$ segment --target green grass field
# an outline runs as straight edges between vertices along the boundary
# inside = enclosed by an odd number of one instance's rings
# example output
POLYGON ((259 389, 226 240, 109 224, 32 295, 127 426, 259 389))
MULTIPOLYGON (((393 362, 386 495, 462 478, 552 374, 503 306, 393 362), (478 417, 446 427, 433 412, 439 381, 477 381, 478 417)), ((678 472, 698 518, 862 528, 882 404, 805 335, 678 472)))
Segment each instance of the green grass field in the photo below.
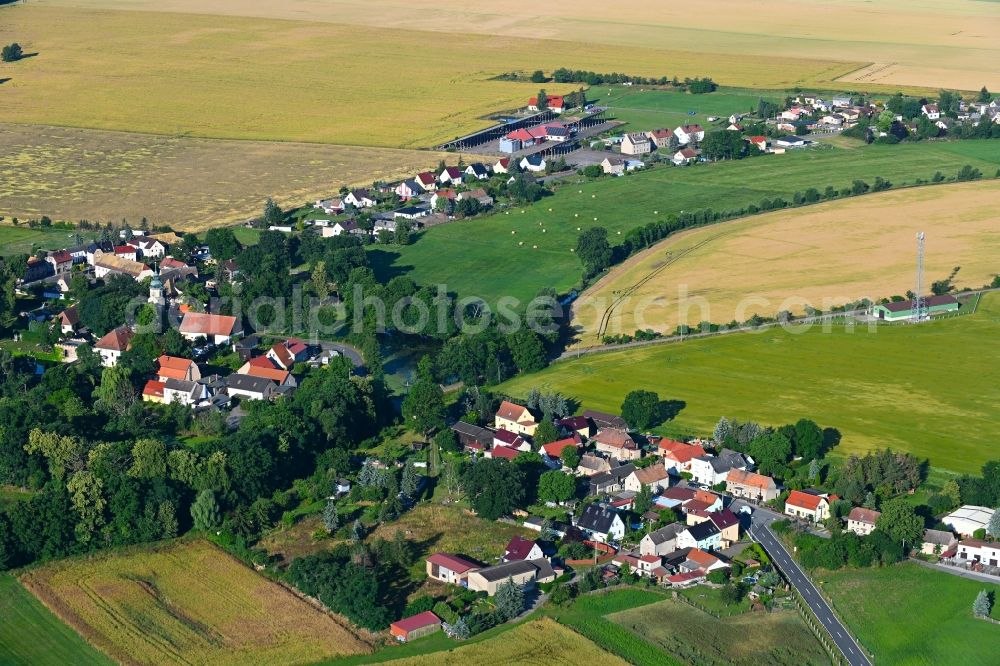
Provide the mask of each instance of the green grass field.
POLYGON ((824 427, 837 427, 844 437, 834 453, 847 454, 886 446, 929 458, 934 466, 958 472, 977 472, 984 461, 997 458, 995 434, 1000 426, 1000 387, 994 379, 1000 374, 1000 347, 994 344, 1000 332, 1000 293, 983 297, 978 313, 917 326, 881 326, 873 333, 859 326, 852 333, 837 325, 830 331, 789 332, 778 329, 601 353, 555 364, 540 373, 519 377, 499 387, 502 392, 523 397, 533 388, 559 391, 580 401, 582 407, 617 412, 627 392, 638 388, 656 391, 662 398, 686 403, 676 418, 658 429, 666 434, 709 434, 720 416, 757 420, 763 424, 778 425, 809 417, 824 427))
MULTIPOLYGON (((903 665, 961 664, 975 666, 997 663, 997 650, 1000 645, 1000 626, 972 618, 972 603, 981 589, 991 590, 996 598, 1000 598, 1000 586, 966 579, 922 567, 912 563, 883 568, 823 572, 817 576, 826 596, 832 598, 839 615, 879 663, 903 665)), ((994 602, 992 616, 1000 620, 1000 607, 994 602)))
POLYGON ((0 663, 9 665, 58 666, 65 664, 110 666, 113 662, 90 646, 77 634, 54 615, 33 596, 12 576, 3 573, 0 577, 0 649, 0 663))
POLYGON ((785 95, 764 90, 758 91, 738 89, 723 89, 710 94, 695 95, 661 90, 646 90, 635 86, 630 88, 622 87, 592 87, 588 94, 593 102, 608 106, 611 114, 617 119, 628 123, 631 130, 641 131, 664 127, 672 129, 682 124, 701 123, 708 131, 714 127, 707 119, 713 116, 719 118, 718 124, 723 128, 728 126, 728 117, 732 114, 756 110, 760 98, 779 103, 785 95))
POLYGON ((372 259, 381 278, 405 273, 421 284, 442 284, 461 296, 477 296, 493 304, 504 295, 527 301, 543 287, 552 286, 563 293, 579 285, 583 266, 573 252, 580 232, 596 225, 607 228, 613 245, 620 233, 683 210, 738 208, 780 195, 790 200, 795 191, 815 187, 821 191, 828 185, 843 188, 857 178, 871 182, 879 175, 898 185, 932 177, 937 170, 951 177, 965 164, 972 164, 991 177, 1000 166, 1000 147, 997 143, 968 141, 890 146, 861 146, 851 149, 829 148, 686 168, 663 167, 628 177, 562 185, 555 194, 531 206, 517 207, 481 219, 438 226, 423 232, 412 246, 372 249, 372 259))
POLYGON ((75 239, 78 233, 86 241, 94 235, 83 231, 72 231, 63 229, 41 228, 32 229, 25 226, 14 227, 8 224, 6 219, 0 226, 0 256, 8 256, 20 254, 31 254, 36 247, 46 249, 71 246, 75 244, 75 239))
MULTIPOLYGON (((687 663, 711 666, 770 664, 777 666, 797 666, 809 664, 830 664, 829 656, 795 610, 782 610, 769 613, 745 613, 719 619, 680 601, 669 599, 650 605, 622 611, 608 616, 610 620, 687 663)), ((705 595, 718 598, 718 591, 698 586, 682 592, 688 596, 705 595)), ((726 609, 719 601, 714 604, 726 609)))

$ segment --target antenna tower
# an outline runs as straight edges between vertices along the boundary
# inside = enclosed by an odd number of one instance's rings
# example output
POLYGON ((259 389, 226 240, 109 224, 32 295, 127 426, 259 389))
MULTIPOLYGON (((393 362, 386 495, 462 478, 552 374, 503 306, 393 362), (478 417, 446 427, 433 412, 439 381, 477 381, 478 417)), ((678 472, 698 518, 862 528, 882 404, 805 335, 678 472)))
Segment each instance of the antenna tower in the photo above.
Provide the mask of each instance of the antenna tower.
POLYGON ((923 295, 924 250, 925 250, 925 232, 918 232, 916 236, 917 242, 917 256, 915 294, 913 301, 913 314, 915 322, 920 322, 926 320, 926 305, 923 295))

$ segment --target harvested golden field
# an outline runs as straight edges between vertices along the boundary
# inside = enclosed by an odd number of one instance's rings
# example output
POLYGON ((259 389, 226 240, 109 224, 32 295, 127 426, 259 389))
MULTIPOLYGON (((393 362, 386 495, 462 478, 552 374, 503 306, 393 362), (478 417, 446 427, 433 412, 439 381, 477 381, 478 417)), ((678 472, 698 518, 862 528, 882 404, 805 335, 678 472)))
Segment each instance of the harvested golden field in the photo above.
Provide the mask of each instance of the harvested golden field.
POLYGON ((94 645, 121 662, 132 664, 300 664, 335 656, 370 652, 370 646, 331 616, 315 608, 282 587, 257 574, 206 541, 197 541, 61 561, 25 573, 20 581, 50 609, 94 645))
MULTIPOLYGON (((549 618, 540 618, 526 623, 485 641, 441 652, 390 661, 395 666, 464 666, 468 664, 479 666, 506 666, 512 664, 539 664, 574 666, 597 663, 607 666, 625 666, 626 662, 604 650, 579 634, 549 618)), ((385 654, 391 658, 391 651, 385 654)))
POLYGON ((58 127, 0 124, 0 215, 26 218, 47 215, 57 220, 120 221, 123 217, 135 223, 145 215, 153 224, 170 224, 177 228, 198 230, 213 224, 232 222, 259 214, 268 195, 283 205, 298 205, 335 193, 342 184, 363 185, 378 180, 404 176, 434 166, 446 154, 423 151, 333 145, 204 139, 58 127))
MULTIPOLYGON (((453 33, 467 33, 629 47, 622 55, 640 64, 635 52, 637 47, 675 51, 661 62, 673 71, 684 61, 730 84, 755 85, 745 77, 770 78, 776 83, 784 78, 775 65, 779 60, 804 58, 836 64, 845 60, 860 63, 854 71, 874 62, 881 71, 876 77, 860 70, 840 80, 865 82, 870 87, 927 86, 976 90, 983 84, 1000 89, 1000 70, 992 65, 1000 53, 1000 5, 978 0, 952 0, 946 3, 935 0, 821 0, 805 3, 788 0, 765 0, 748 4, 739 0, 703 0, 692 10, 667 9, 660 0, 631 0, 624 6, 596 0, 512 0, 502 3, 471 3, 464 0, 413 0, 402 5, 394 0, 289 0, 279 3, 251 0, 98 0, 101 7, 279 18, 453 33), (758 72, 754 74, 728 60, 714 58, 733 54, 749 55, 758 72)), ((799 81, 812 85, 832 80, 806 76, 813 67, 803 63, 799 81)), ((555 66, 579 67, 571 49, 559 48, 565 59, 555 66)), ((608 61, 603 70, 625 71, 620 57, 608 61)), ((93 0, 55 0, 61 4, 94 6, 93 0)))
POLYGON ((891 191, 747 218, 681 233, 643 252, 617 268, 582 295, 574 308, 574 324, 581 328, 580 344, 592 345, 599 341, 598 328, 610 305, 612 313, 602 334, 630 333, 647 327, 667 333, 680 324, 741 322, 755 314, 772 317, 784 309, 800 315, 807 304, 822 310, 866 297, 876 299, 904 293, 914 285, 916 232, 926 231, 925 284, 947 278, 955 267, 962 267, 952 282, 958 287, 980 287, 1000 271, 1000 181, 989 181, 891 191))
MULTIPOLYGON (((441 22, 457 31, 444 36, 438 33, 314 21, 308 12, 299 21, 191 14, 116 11, 60 6, 42 1, 0 8, 0 43, 16 40, 38 56, 0 67, 0 78, 11 77, 3 86, 4 118, 8 122, 82 127, 189 136, 403 147, 428 147, 489 124, 482 116, 523 105, 540 87, 536 84, 490 80, 500 73, 571 65, 601 71, 612 69, 638 74, 691 76, 713 74, 720 80, 760 86, 791 85, 801 81, 830 80, 865 64, 850 60, 823 61, 796 56, 747 60, 738 54, 706 57, 678 51, 533 39, 462 32, 462 20, 441 22), (100 48, 95 48, 94 35, 101 35, 100 48)), ((365 6, 374 16, 394 13, 375 9, 365 6)), ((570 88, 549 84, 550 94, 570 88)))

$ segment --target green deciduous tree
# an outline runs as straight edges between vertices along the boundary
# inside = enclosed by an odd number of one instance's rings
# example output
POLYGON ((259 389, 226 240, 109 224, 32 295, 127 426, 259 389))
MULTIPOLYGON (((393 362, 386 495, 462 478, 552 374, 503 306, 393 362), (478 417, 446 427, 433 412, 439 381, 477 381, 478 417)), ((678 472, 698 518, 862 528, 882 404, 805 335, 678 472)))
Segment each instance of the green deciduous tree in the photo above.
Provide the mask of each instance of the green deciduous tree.
POLYGON ((593 276, 607 268, 610 264, 613 254, 608 238, 607 230, 602 227, 594 227, 581 233, 577 242, 576 252, 583 263, 587 276, 593 276))
POLYGON ((621 417, 633 428, 644 430, 659 424, 662 420, 662 411, 660 398, 657 393, 645 390, 633 390, 626 395, 621 407, 621 417))
POLYGON ((221 521, 221 514, 213 491, 209 490, 203 490, 198 495, 191 507, 191 513, 195 529, 205 531, 210 530, 218 526, 221 521))
POLYGON ((155 439, 140 439, 132 446, 132 464, 128 471, 130 477, 148 479, 165 477, 167 472, 167 453, 163 442, 155 439))
POLYGON ((553 470, 544 473, 540 476, 538 486, 538 497, 543 500, 554 502, 563 502, 569 500, 574 496, 576 488, 576 481, 574 476, 559 471, 553 470))
POLYGON ((462 478, 462 485, 465 493, 473 507, 481 517, 490 521, 510 513, 521 505, 524 495, 524 483, 525 475, 520 466, 516 465, 505 459, 484 459, 468 466, 462 478))
POLYGON ((78 515, 78 521, 75 527, 75 533, 78 540, 83 543, 88 543, 96 532, 104 523, 104 512, 106 501, 102 493, 103 481, 88 470, 77 471, 66 484, 72 506, 78 515))
POLYGON ((559 437, 559 433, 555 425, 551 419, 547 418, 543 418, 542 422, 538 426, 533 436, 533 443, 536 449, 543 445, 556 441, 559 437))
POLYGON ((876 528, 882 531, 897 543, 913 546, 923 533, 924 526, 923 521, 915 512, 914 507, 904 499, 894 499, 885 503, 882 507, 881 514, 876 523, 876 528))
POLYGON ((411 388, 403 402, 402 408, 404 419, 418 431, 426 435, 436 429, 444 426, 446 411, 443 399, 443 392, 438 384, 426 379, 419 379, 411 388))
POLYGON ((581 457, 578 447, 574 446, 565 446, 561 453, 561 460, 564 466, 569 469, 574 469, 579 465, 581 457))

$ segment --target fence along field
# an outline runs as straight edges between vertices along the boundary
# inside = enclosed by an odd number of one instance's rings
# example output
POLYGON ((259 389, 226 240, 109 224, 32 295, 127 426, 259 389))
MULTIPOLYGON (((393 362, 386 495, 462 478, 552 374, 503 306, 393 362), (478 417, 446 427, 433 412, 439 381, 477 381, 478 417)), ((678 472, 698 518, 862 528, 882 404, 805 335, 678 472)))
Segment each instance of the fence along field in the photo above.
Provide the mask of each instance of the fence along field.
POLYGON ((170 224, 179 229, 192 230, 243 220, 260 214, 267 196, 273 196, 282 206, 298 206, 335 193, 341 185, 370 185, 373 180, 401 177, 435 166, 445 153, 368 147, 253 141, 216 140, 60 127, 0 124, 0 215, 26 220, 46 215, 56 220, 128 221, 135 227, 144 216, 153 224, 170 224))
POLYGON ((601 353, 559 362, 538 373, 519 377, 500 386, 500 392, 525 398, 531 389, 558 391, 579 401, 585 408, 617 412, 629 390, 642 389, 658 392, 661 399, 685 402, 676 419, 658 429, 667 435, 709 435, 721 415, 777 426, 807 417, 826 427, 837 427, 844 437, 834 452, 840 456, 888 447, 931 459, 931 465, 956 472, 976 473, 985 461, 996 458, 995 434, 1000 426, 1000 387, 994 378, 1000 374, 1000 293, 984 295, 975 314, 921 324, 881 326, 872 334, 863 326, 852 331, 836 325, 828 333, 817 327, 803 333, 774 329, 601 353))
POLYGON ((825 299, 838 306, 867 296, 876 299, 904 293, 914 288, 915 232, 926 231, 928 240, 925 268, 926 282, 946 279, 955 267, 961 267, 953 282, 956 288, 977 288, 989 283, 1000 271, 1000 180, 889 191, 758 216, 698 229, 666 240, 625 262, 580 296, 574 307, 574 325, 583 329, 578 338, 583 346, 598 344, 604 334, 633 333, 639 327, 671 333, 679 323, 695 326, 704 320, 722 324, 759 315, 773 318, 781 308, 802 315, 806 303, 826 312, 825 299), (711 308, 705 313, 694 300, 688 302, 689 310, 677 301, 680 289, 686 289, 690 299, 702 299, 711 308), (749 303, 743 302, 750 297, 766 300, 749 303))
POLYGON ((206 541, 168 543, 146 548, 60 561, 24 573, 20 581, 62 619, 93 644, 117 660, 131 663, 241 665, 252 663, 289 664, 307 663, 330 657, 371 652, 371 646, 333 618, 277 584, 259 575, 206 541))
MULTIPOLYGON (((209 0, 99 0, 103 7, 302 19, 379 27, 552 39, 570 44, 613 45, 630 57, 640 48, 670 48, 662 62, 691 64, 730 84, 766 87, 763 81, 781 78, 785 85, 813 86, 845 74, 843 80, 893 90, 901 86, 945 87, 977 91, 983 84, 1000 89, 1000 71, 992 66, 1000 52, 995 36, 1000 33, 1000 10, 994 2, 955 0, 945 3, 928 0, 876 0, 860 3, 844 0, 802 3, 794 0, 768 0, 752 3, 735 0, 703 0, 694 11, 664 11, 662 0, 631 0, 626 7, 600 0, 509 0, 500 6, 493 3, 471 3, 464 0, 414 0, 406 4, 407 11, 399 11, 396 0, 326 0, 322 4, 305 0, 287 0, 283 2, 209 0), (825 72, 810 67, 790 76, 779 61, 804 57, 831 65, 825 72), (838 69, 844 59, 863 63, 846 73, 838 69), (876 77, 864 67, 870 63, 881 70, 876 77), (753 68, 744 67, 738 60, 754 64, 753 68)), ((92 0, 57 0, 61 3, 92 6, 92 0)))

